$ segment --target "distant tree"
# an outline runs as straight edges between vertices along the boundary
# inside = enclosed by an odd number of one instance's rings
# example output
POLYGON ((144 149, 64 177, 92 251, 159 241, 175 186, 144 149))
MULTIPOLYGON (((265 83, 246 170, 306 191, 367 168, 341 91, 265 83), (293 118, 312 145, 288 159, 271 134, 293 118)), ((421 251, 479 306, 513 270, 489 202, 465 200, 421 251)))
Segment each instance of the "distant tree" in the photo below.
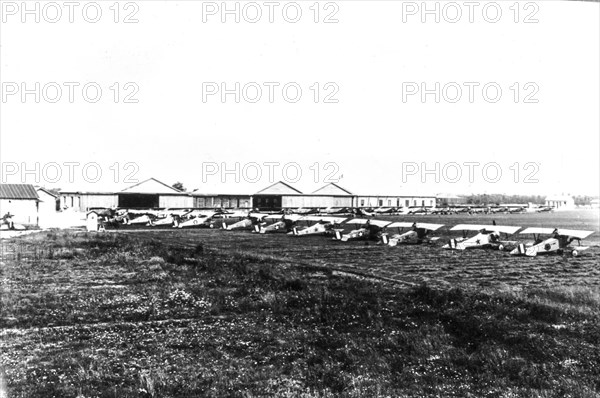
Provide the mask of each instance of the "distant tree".
POLYGON ((181 184, 179 181, 173 184, 172 183, 172 187, 181 191, 183 192, 187 191, 182 182, 181 184))
POLYGON ((504 203, 515 203, 526 204, 530 202, 536 204, 544 204, 544 197, 537 195, 515 195, 493 194, 474 194, 466 196, 466 203, 476 205, 488 205, 504 203))
POLYGON ((572 197, 574 198, 575 205, 580 206, 587 206, 591 205, 591 201, 596 198, 594 197, 585 195, 583 196, 576 196, 572 197))

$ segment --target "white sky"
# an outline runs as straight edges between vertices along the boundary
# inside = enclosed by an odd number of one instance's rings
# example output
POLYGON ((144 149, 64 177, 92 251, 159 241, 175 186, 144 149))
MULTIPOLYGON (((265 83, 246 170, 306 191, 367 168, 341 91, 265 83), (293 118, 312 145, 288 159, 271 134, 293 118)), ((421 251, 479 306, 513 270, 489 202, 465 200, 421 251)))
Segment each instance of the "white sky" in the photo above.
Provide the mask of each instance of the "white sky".
MULTIPOLYGON (((265 165, 259 182, 234 182, 231 174, 225 187, 220 184, 220 173, 202 179, 202 162, 224 162, 229 169, 252 162, 298 162, 303 175, 296 187, 308 193, 325 183, 324 163, 334 162, 338 167, 339 184, 356 193, 529 193, 543 195, 561 193, 598 195, 600 177, 599 6, 597 2, 536 2, 538 24, 521 22, 535 8, 521 9, 519 24, 513 21, 512 1, 500 2, 503 13, 499 23, 486 23, 481 10, 485 2, 475 9, 473 24, 465 13, 459 23, 420 21, 420 13, 403 21, 403 1, 338 1, 337 24, 313 23, 312 1, 299 3, 304 13, 299 23, 287 23, 281 16, 282 3, 275 11, 275 23, 268 23, 265 5, 261 22, 220 23, 220 13, 203 22, 203 1, 138 1, 137 24, 114 23, 111 2, 98 2, 104 11, 98 24, 85 22, 78 7, 70 24, 66 15, 57 23, 20 21, 20 14, 7 15, 1 27, 1 79, 5 90, 7 83, 27 84, 55 82, 97 82, 104 90, 98 103, 87 103, 76 88, 74 103, 68 103, 66 87, 59 103, 35 102, 31 94, 23 104, 19 94, 6 97, 0 105, 1 159, 5 166, 2 182, 36 182, 34 173, 23 177, 21 162, 31 169, 39 162, 40 185, 97 191, 123 189, 126 172, 122 170, 115 185, 111 164, 133 162, 139 167, 134 179, 153 177, 168 183, 182 181, 187 188, 215 192, 255 192, 270 184, 265 165), (266 89, 259 103, 234 102, 231 95, 223 104, 217 95, 202 102, 202 82, 233 83, 297 82, 304 91, 298 103, 286 103, 276 89, 274 103, 268 103, 266 89), (468 167, 462 166, 463 176, 457 183, 435 182, 433 173, 424 185, 419 173, 402 177, 412 162, 432 169, 453 162, 497 162, 503 174, 496 184, 484 180, 481 166, 475 168, 473 182, 468 182, 468 167), (423 104, 418 95, 402 100, 403 82, 425 82, 431 89, 436 82, 479 82, 474 103, 468 103, 466 87, 459 103, 435 102, 431 94, 423 104), (58 183, 44 181, 41 168, 49 162, 96 162, 102 169, 102 178, 94 184, 85 181, 78 167, 72 184, 68 182, 66 166, 58 183), (114 82, 138 84, 137 104, 113 103, 111 87, 114 82), (336 82, 338 103, 313 103, 311 85, 336 82), (481 85, 496 81, 504 91, 498 103, 488 103, 481 97, 481 85), (538 85, 537 103, 522 103, 528 81, 538 85), (537 163, 536 183, 522 183, 532 169, 523 169, 528 162, 537 163), (515 105, 510 87, 519 81, 522 99, 515 105), (7 161, 20 164, 16 175, 7 175, 7 161), (322 169, 316 183, 311 167, 317 161, 322 169), (513 166, 518 161, 521 171, 515 184, 513 166)), ((275 169, 274 180, 282 179, 281 166, 275 169)), ((321 19, 333 9, 321 10, 321 19)), ((133 9, 121 10, 121 18, 133 9)), ((289 182, 296 174, 290 169, 289 182)), ((496 176, 491 168, 488 177, 496 176)))

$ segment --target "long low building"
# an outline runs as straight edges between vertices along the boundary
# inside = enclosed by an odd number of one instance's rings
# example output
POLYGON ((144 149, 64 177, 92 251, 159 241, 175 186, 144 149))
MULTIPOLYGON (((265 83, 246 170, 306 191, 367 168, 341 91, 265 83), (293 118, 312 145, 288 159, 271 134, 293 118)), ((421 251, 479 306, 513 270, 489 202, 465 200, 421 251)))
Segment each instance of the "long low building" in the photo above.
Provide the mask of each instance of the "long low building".
POLYGON ((153 178, 151 178, 118 192, 77 192, 61 191, 59 196, 60 208, 64 209, 73 208, 80 211, 86 211, 97 208, 137 208, 141 209, 158 208, 239 208, 246 209, 257 208, 263 210, 274 210, 298 208, 326 208, 363 207, 367 208, 380 207, 411 207, 415 206, 436 207, 436 196, 390 195, 356 195, 334 183, 328 184, 311 193, 306 194, 284 182, 278 182, 253 194, 232 194, 204 193, 198 190, 191 192, 183 192, 153 178))

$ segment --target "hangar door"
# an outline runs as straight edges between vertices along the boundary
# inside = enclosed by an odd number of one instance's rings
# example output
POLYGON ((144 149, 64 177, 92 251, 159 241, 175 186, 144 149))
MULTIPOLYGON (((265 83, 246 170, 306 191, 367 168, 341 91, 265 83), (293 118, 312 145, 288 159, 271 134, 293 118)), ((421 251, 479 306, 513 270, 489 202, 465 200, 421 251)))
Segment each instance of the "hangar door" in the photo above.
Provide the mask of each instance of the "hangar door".
POLYGON ((159 208, 159 195, 153 194, 127 193, 129 194, 118 194, 118 207, 123 208, 159 208))
POLYGON ((266 195, 255 195, 253 198, 253 207, 258 209, 262 211, 276 210, 280 210, 282 205, 282 196, 266 195))

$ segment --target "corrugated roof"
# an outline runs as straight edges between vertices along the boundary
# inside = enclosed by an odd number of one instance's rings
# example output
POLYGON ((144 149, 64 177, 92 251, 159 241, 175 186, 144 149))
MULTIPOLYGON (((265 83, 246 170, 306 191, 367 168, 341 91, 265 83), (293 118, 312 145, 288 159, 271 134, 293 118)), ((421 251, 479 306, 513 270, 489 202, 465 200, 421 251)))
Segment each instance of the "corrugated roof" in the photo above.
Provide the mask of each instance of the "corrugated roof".
POLYGON ((30 184, 0 184, 0 199, 32 199, 39 200, 39 197, 34 186, 30 184))

